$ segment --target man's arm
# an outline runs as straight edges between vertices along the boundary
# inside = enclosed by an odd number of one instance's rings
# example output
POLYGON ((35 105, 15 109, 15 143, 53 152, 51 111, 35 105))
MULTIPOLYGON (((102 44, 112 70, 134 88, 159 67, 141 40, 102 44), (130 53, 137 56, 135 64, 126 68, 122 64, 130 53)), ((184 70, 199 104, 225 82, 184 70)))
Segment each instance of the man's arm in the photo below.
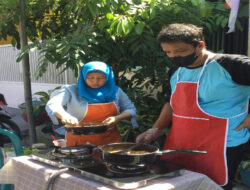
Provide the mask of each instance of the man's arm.
POLYGON ((148 144, 152 141, 158 137, 163 134, 163 129, 168 126, 172 119, 172 109, 169 103, 166 103, 163 107, 160 114, 158 118, 151 129, 149 129, 143 133, 139 135, 136 139, 136 142, 139 143, 143 143, 148 144))
POLYGON ((159 128, 157 129, 162 130, 169 125, 172 119, 172 109, 169 102, 167 103, 163 106, 163 107, 159 116, 155 123, 154 122, 153 128, 159 128))

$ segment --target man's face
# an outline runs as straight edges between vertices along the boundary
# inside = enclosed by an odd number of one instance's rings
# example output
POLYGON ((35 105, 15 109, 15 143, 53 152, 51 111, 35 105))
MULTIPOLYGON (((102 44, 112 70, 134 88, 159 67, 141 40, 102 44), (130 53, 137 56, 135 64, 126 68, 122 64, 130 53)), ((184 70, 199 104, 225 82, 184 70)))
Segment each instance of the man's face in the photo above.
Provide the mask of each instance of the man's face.
POLYGON ((173 42, 169 43, 161 43, 162 50, 164 51, 169 58, 181 56, 182 57, 187 56, 195 52, 196 48, 192 45, 184 42, 173 42))

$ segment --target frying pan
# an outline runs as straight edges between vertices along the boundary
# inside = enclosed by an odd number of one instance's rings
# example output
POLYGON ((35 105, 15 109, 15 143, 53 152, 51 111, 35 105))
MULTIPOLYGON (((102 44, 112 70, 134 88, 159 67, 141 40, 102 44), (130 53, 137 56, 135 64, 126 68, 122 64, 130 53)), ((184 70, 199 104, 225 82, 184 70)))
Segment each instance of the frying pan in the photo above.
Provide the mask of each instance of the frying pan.
POLYGON ((67 131, 73 133, 71 134, 80 135, 90 135, 97 134, 105 132, 108 128, 108 125, 104 123, 83 123, 85 124, 81 124, 74 126, 70 125, 66 125, 64 126, 66 130, 67 131))
POLYGON ((126 142, 124 143, 114 143, 101 146, 99 146, 99 149, 101 149, 102 155, 102 159, 106 162, 117 165, 121 165, 132 166, 144 164, 151 163, 155 161, 157 156, 160 155, 168 155, 176 153, 201 154, 206 154, 206 151, 192 150, 187 149, 169 150, 160 151, 157 147, 151 145, 141 144, 135 147, 135 149, 129 151, 124 154, 115 153, 117 152, 126 149, 134 145, 136 143, 130 143, 126 142))

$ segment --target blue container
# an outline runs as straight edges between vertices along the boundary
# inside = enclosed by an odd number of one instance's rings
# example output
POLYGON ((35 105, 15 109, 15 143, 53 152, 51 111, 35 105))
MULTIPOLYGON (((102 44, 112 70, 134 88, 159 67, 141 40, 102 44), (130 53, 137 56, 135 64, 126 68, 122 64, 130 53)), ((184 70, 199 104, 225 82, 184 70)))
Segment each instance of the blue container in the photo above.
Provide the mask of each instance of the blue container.
POLYGON ((250 170, 241 170, 240 172, 242 183, 243 181, 243 184, 249 187, 250 187, 250 170))

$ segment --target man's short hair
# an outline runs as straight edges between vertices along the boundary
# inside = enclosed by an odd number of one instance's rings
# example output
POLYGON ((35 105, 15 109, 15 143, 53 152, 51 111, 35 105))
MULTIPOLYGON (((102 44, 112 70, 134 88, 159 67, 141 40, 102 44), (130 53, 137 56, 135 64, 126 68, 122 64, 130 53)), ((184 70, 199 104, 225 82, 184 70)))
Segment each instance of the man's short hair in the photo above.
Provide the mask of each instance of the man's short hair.
POLYGON ((199 27, 196 26, 192 24, 174 23, 175 24, 171 24, 163 28, 159 33, 157 37, 158 42, 161 43, 181 42, 183 42, 196 46, 198 45, 199 41, 204 41, 203 30, 203 28, 199 27))

